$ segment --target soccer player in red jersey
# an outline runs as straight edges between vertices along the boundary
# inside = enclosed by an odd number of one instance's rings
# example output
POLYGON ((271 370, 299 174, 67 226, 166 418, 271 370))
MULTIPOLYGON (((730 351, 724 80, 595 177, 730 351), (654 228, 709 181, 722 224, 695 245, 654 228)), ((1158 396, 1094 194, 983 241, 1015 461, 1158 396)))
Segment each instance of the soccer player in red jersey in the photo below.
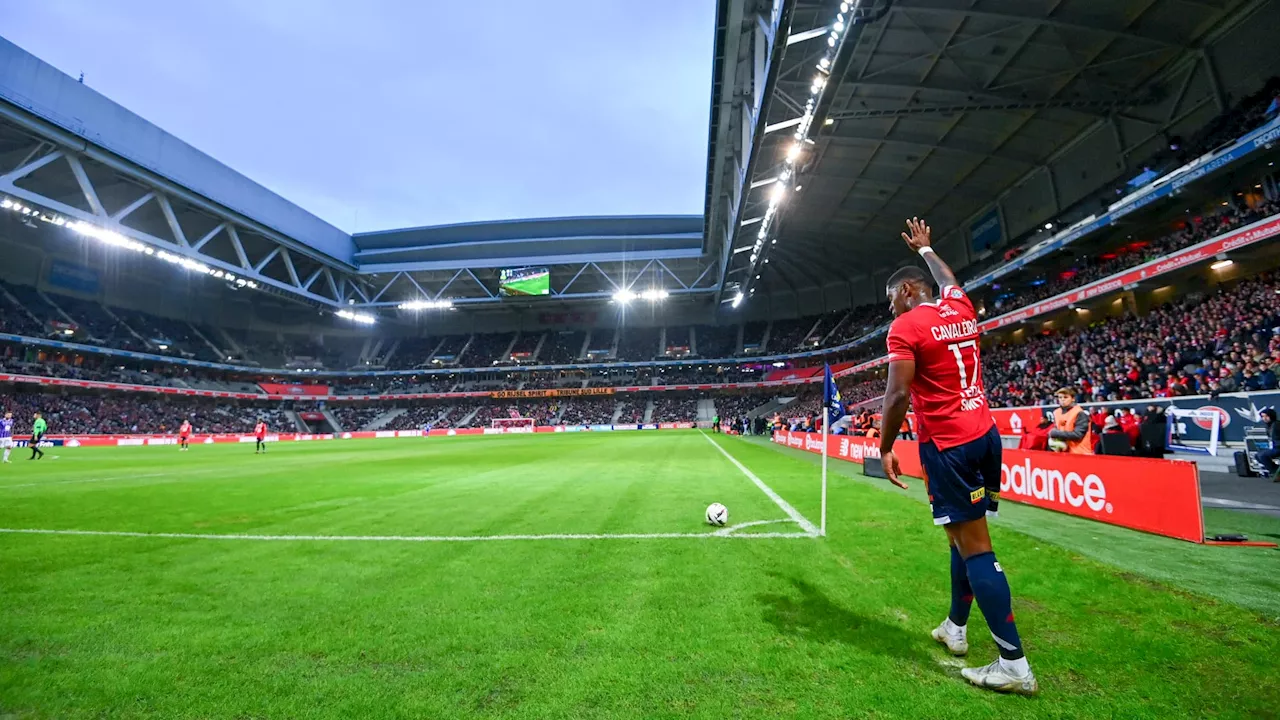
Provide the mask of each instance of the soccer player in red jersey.
MULTIPOLYGON (((1012 613, 1010 587, 992 548, 986 517, 996 513, 1001 472, 1001 440, 985 398, 981 369, 977 312, 950 269, 931 247, 930 227, 913 217, 903 238, 924 260, 941 291, 935 301, 929 279, 917 266, 906 266, 890 277, 886 288, 895 318, 888 334, 889 370, 883 409, 883 427, 900 428, 911 401, 916 415, 920 457, 935 524, 944 526, 951 545, 951 608, 947 618, 931 635, 956 656, 968 653, 966 624, 975 597, 1001 655, 987 667, 962 669, 962 675, 974 685, 1004 692, 1034 694, 1039 688, 1025 656, 1012 613)), ((893 484, 905 488, 898 460, 893 451, 896 433, 885 433, 880 444, 885 473, 893 484)))
POLYGON ((264 419, 260 418, 254 428, 254 434, 256 439, 255 454, 265 453, 266 450, 265 439, 267 432, 267 426, 264 419))
POLYGON ((184 419, 180 426, 179 431, 180 450, 185 451, 189 450, 189 442, 192 429, 191 423, 188 419, 184 419))

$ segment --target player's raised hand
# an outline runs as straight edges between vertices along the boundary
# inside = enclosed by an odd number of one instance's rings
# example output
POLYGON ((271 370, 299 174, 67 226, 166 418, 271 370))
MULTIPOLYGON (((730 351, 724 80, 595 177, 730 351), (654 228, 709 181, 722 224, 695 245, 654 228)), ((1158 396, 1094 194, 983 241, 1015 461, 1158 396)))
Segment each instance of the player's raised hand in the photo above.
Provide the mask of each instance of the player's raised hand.
POLYGON ((907 221, 908 232, 902 233, 902 237, 913 251, 918 251, 922 248, 931 246, 931 229, 924 221, 917 218, 913 218, 907 221))
POLYGON ((901 474, 901 470, 898 458, 892 450, 881 454, 882 465, 888 480, 894 485, 903 489, 907 489, 908 485, 900 479, 901 474))

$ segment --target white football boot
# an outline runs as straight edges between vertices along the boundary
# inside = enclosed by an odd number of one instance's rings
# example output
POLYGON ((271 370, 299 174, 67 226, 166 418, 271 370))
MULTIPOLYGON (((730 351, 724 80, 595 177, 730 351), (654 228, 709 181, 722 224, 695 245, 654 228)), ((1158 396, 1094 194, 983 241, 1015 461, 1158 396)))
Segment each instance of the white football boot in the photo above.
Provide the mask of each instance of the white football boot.
POLYGON ((1002 664, 998 657, 994 662, 979 668, 965 668, 961 670, 961 675, 972 684, 976 686, 1001 692, 1014 693, 1024 695, 1035 695, 1038 691, 1038 684, 1034 675, 1029 668, 1025 675, 1020 676, 1016 675, 1002 664))
POLYGON ((950 653, 955 656, 964 656, 968 653, 967 633, 965 628, 958 628, 948 621, 945 621, 932 631, 932 638, 937 642, 945 646, 950 653))

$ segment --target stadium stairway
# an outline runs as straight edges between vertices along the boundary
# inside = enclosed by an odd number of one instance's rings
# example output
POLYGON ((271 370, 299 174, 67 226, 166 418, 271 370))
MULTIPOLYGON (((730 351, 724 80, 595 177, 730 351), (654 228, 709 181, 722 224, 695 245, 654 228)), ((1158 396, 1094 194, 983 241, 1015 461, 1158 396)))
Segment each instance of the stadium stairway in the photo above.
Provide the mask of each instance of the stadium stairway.
POLYGON ((218 347, 203 333, 192 323, 187 323, 193 334, 207 345, 213 352, 217 358, 221 359, 227 357, 227 354, 218 347))
POLYGON ((716 416, 716 410, 714 400, 710 398, 698 399, 695 420, 701 422, 709 422, 714 420, 716 416))
POLYGON ((643 418, 643 422, 646 424, 652 423, 653 414, 654 414, 656 406, 654 400, 651 399, 646 402, 643 418))
POLYGON ((14 308, 18 308, 20 312, 27 316, 37 326, 44 326, 43 321, 39 318, 23 303, 16 298, 6 289, 0 285, 0 293, 14 308))
POLYGON ((47 294, 40 290, 36 289, 36 295, 58 314, 64 321, 74 326, 80 327, 82 324, 72 317, 47 294))
POLYGON ((224 347, 228 348, 235 357, 241 358, 245 358, 245 354, 244 350, 224 328, 216 328, 221 337, 224 347))
POLYGON ((458 427, 469 427, 469 424, 474 417, 480 412, 482 406, 477 405, 472 409, 453 426, 458 427))
POLYGON ((154 347, 152 341, 144 337, 140 334, 132 327, 113 312, 107 305, 99 303, 99 305, 106 316, 122 327, 145 347, 150 349, 154 347))
POLYGON ((748 417, 753 418, 763 416, 768 417, 779 410, 795 398, 777 398, 775 397, 764 404, 748 412, 748 417))
POLYGON ((308 433, 309 431, 307 427, 300 418, 295 410, 289 409, 281 412, 293 423, 295 432, 304 433, 308 433))
POLYGON ((358 428, 359 430, 372 431, 381 430, 398 418, 407 412, 407 408, 393 408, 376 417, 362 428, 358 428))
POLYGON ((330 427, 330 431, 334 433, 338 433, 342 432, 342 428, 335 417, 327 407, 321 410, 323 415, 330 427))

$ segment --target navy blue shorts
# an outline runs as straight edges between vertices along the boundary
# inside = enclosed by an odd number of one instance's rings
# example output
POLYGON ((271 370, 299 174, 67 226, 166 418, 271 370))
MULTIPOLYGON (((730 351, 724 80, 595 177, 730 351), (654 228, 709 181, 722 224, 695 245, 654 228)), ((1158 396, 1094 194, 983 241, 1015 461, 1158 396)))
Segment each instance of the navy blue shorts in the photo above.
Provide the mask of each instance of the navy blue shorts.
POLYGON ((994 425, 987 434, 968 443, 941 451, 930 441, 921 443, 919 447, 920 458, 927 477, 927 487, 935 525, 942 525, 973 520, 996 513, 999 493, 1002 465, 1002 446, 998 429, 994 425))

